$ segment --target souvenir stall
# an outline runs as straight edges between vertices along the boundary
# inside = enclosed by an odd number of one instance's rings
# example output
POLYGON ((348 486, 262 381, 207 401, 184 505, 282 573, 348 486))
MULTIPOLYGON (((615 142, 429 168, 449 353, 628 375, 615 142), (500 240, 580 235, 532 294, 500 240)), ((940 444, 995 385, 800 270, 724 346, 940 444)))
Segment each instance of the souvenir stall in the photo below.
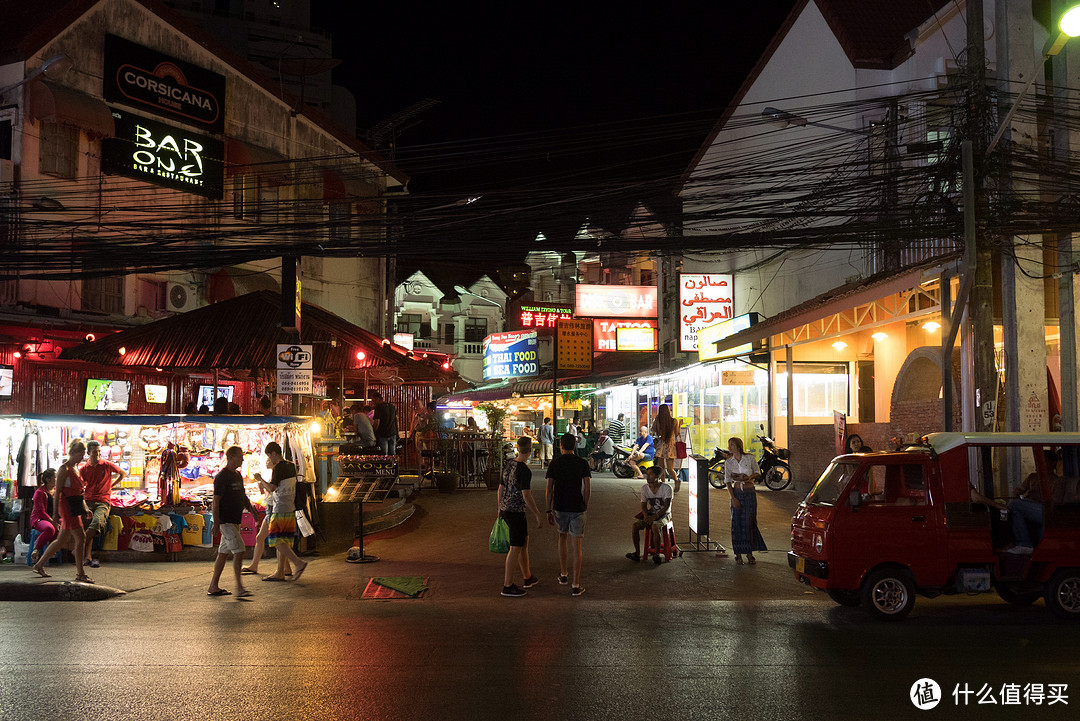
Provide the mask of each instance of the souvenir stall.
MULTIPOLYGON (((217 416, 49 415, 29 414, 20 417, 17 423, 0 423, 0 429, 7 432, 16 454, 5 462, 19 480, 22 498, 36 483, 37 473, 46 468, 57 468, 66 456, 68 445, 72 439, 97 440, 101 445, 100 458, 113 462, 127 474, 112 492, 113 511, 108 532, 101 537, 101 551, 154 551, 176 553, 189 546, 212 547, 214 540, 210 534, 214 476, 225 463, 225 450, 232 445, 243 447, 246 456, 240 470, 247 483, 247 494, 258 508, 264 499, 253 476, 257 473, 270 478, 263 449, 271 440, 280 443, 287 458, 296 464, 298 482, 314 483, 315 468, 308 419, 282 416, 217 416)), ((246 513, 241 529, 246 544, 253 545, 257 529, 254 518, 246 513)), ((307 508, 309 519, 316 509, 307 508)))

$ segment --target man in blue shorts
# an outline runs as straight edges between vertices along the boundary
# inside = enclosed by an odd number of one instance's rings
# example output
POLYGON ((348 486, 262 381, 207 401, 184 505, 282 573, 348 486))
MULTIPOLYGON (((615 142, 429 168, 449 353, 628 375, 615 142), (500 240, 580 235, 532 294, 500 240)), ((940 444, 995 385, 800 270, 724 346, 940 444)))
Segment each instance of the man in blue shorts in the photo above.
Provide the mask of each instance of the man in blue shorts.
POLYGON ((517 438, 517 456, 504 464, 501 482, 498 491, 498 507, 500 516, 508 525, 510 547, 505 563, 502 596, 517 597, 525 595, 525 590, 537 584, 539 580, 531 571, 528 549, 528 525, 526 510, 531 511, 535 517, 538 529, 542 527, 543 518, 532 497, 530 486, 532 473, 528 466, 532 450, 532 438, 525 436, 517 438), (515 568, 519 568, 524 580, 522 589, 513 582, 515 568))
POLYGON ((575 454, 576 436, 570 432, 560 437, 560 455, 548 466, 546 498, 549 523, 558 527, 559 538, 558 543, 560 566, 559 584, 565 585, 569 582, 567 570, 569 545, 573 544, 572 569, 573 573, 572 596, 581 596, 585 590, 580 581, 582 561, 582 542, 588 505, 591 495, 591 470, 587 461, 575 454))

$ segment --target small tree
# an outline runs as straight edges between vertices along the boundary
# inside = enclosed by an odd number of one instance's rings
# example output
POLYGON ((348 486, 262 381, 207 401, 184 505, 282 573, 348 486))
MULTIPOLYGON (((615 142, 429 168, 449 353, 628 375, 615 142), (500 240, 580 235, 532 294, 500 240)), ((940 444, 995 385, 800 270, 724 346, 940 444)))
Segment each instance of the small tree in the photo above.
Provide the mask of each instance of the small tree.
POLYGON ((503 434, 503 423, 507 413, 505 409, 493 403, 486 402, 475 405, 475 409, 483 413, 487 419, 492 440, 490 452, 490 469, 495 473, 495 479, 500 478, 503 461, 502 442, 503 434))

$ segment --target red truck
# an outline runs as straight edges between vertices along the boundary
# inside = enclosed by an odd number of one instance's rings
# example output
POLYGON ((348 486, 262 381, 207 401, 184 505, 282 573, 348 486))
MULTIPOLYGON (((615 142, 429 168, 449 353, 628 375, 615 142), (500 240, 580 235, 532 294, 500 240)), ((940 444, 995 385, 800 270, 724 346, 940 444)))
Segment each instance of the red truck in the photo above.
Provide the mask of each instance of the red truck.
POLYGON ((900 620, 912 610, 916 593, 931 598, 939 595, 995 591, 1006 602, 1025 606, 1041 598, 1056 615, 1080 620, 1080 499, 1077 494, 1080 433, 931 433, 918 445, 891 452, 842 455, 833 460, 793 516, 789 562, 797 580, 828 593, 835 602, 848 606, 863 606, 881 620, 900 620), (1043 525, 1029 530, 1039 540, 1032 550, 1007 547, 1010 523, 985 488, 1018 488, 1022 476, 1035 472, 1042 499, 1043 525))

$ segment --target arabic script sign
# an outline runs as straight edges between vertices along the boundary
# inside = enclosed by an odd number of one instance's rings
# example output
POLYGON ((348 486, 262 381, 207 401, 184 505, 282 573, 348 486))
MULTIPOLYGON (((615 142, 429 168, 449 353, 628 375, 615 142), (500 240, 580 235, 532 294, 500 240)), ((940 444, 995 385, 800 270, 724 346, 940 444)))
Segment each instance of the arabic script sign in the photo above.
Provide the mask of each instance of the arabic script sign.
POLYGON ((710 274, 679 274, 679 299, 680 351, 694 352, 698 350, 698 330, 734 318, 733 293, 733 279, 732 275, 710 274))

